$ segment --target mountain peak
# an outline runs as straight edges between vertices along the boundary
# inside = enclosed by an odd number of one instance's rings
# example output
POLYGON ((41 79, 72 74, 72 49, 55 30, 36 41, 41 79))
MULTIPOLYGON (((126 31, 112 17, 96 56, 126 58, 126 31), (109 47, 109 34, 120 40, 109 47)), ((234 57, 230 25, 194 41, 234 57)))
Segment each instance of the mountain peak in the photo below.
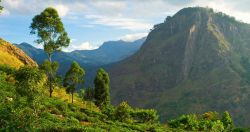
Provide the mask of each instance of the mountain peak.
MULTIPOLYGON (((154 108, 158 109, 163 117, 173 117, 181 113, 185 113, 200 112, 210 110, 223 111, 225 108, 232 112, 237 121, 246 114, 245 111, 249 111, 249 106, 244 106, 242 102, 250 102, 242 97, 241 87, 250 87, 244 80, 247 69, 241 62, 242 58, 250 58, 250 38, 250 25, 242 23, 223 13, 215 13, 212 9, 208 8, 195 7, 193 8, 186 8, 181 10, 172 17, 168 17, 164 23, 156 24, 149 34, 146 40, 138 52, 129 58, 113 66, 110 71, 111 79, 112 95, 116 102, 113 103, 119 103, 119 101, 126 100, 135 106, 154 108), (241 99, 241 103, 235 103, 236 108, 230 107, 235 98, 241 99), (239 112, 235 112, 237 107, 243 109, 239 112), (145 102, 149 98, 154 100, 145 102), (218 99, 215 102, 214 98, 218 99)), ((243 118, 249 122, 250 117, 243 118)))

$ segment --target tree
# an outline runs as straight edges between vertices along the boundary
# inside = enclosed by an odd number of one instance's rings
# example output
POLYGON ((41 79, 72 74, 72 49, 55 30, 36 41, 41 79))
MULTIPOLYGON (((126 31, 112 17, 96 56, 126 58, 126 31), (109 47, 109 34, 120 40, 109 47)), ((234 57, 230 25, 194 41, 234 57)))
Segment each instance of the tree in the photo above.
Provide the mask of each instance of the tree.
POLYGON ((69 70, 67 72, 65 76, 64 83, 65 88, 66 86, 66 90, 67 92, 72 94, 72 104, 73 102, 73 95, 77 87, 80 83, 84 83, 83 76, 84 78, 85 73, 84 69, 83 69, 79 66, 77 62, 74 61, 71 66, 69 70))
POLYGON ((54 61, 56 62, 51 62, 47 60, 46 60, 40 65, 40 69, 44 71, 46 73, 47 77, 47 84, 49 87, 50 98, 51 96, 52 98, 52 92, 53 94, 54 87, 58 82, 56 75, 56 71, 57 71, 59 66, 58 62, 54 61))
MULTIPOLYGON (((2 11, 3 7, 0 5, 0 13, 2 11)), ((1 0, 0 1, 1 4, 1 0)))
POLYGON ((114 115, 116 120, 117 120, 121 122, 129 122, 130 119, 131 121, 131 116, 130 114, 132 110, 132 109, 128 104, 127 102, 123 102, 119 104, 116 109, 114 115))
POLYGON ((109 89, 110 89, 109 85, 110 81, 108 73, 103 70, 105 69, 100 68, 97 73, 94 81, 95 88, 94 91, 95 103, 98 107, 103 108, 109 105, 110 105, 110 94, 109 89))
MULTIPOLYGON (((58 51, 60 51, 62 47, 66 47, 69 46, 70 40, 65 30, 62 22, 57 12, 54 8, 48 7, 50 8, 46 8, 43 12, 38 15, 35 16, 32 20, 31 27, 30 25, 31 30, 30 34, 37 34, 38 40, 37 38, 36 43, 41 44, 43 44, 44 50, 47 53, 49 62, 51 63, 49 66, 52 66, 53 62, 52 60, 52 56, 53 52, 58 51)), ((55 80, 53 73, 54 72, 48 72, 48 81, 50 88, 50 98, 51 96, 51 91, 53 91, 52 84, 52 80, 55 80)))
POLYGON ((223 124, 226 130, 227 129, 229 131, 231 131, 233 128, 234 127, 232 119, 228 111, 225 111, 222 116, 222 120, 221 118, 223 124))
POLYGON ((17 84, 16 82, 17 87, 16 89, 18 93, 22 96, 26 96, 30 99, 33 99, 33 97, 40 93, 40 92, 42 88, 42 84, 40 84, 43 77, 43 75, 39 70, 39 69, 26 66, 25 67, 21 67, 17 72, 15 76, 16 76, 17 84))

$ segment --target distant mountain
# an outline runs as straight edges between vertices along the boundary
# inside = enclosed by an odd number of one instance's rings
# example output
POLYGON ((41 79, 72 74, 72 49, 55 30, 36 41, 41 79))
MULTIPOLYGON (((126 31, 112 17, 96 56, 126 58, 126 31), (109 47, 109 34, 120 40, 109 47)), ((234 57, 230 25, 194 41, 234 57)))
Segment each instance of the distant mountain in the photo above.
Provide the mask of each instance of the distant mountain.
POLYGON ((15 68, 19 68, 21 66, 26 65, 33 66, 37 66, 36 62, 35 62, 27 55, 21 50, 15 46, 8 42, 0 38, 0 64, 5 65, 7 65, 15 68))
POLYGON ((79 54, 79 56, 83 56, 89 59, 94 60, 99 63, 104 64, 108 64, 116 62, 121 60, 135 53, 141 46, 145 40, 147 38, 143 37, 145 38, 142 38, 133 42, 128 42, 120 40, 118 41, 112 41, 104 42, 102 46, 101 45, 98 49, 92 50, 83 50, 73 51, 72 54, 79 54))
MULTIPOLYGON (((117 62, 131 55, 137 51, 141 46, 145 40, 147 38, 142 38, 133 42, 126 42, 121 40, 117 41, 112 41, 104 42, 102 46, 100 46, 100 48, 93 50, 81 50, 70 52, 57 52, 52 55, 52 60, 58 61, 60 65, 59 72, 59 74, 64 76, 65 73, 68 69, 69 68, 72 61, 77 61, 86 71, 86 83, 85 81, 86 86, 90 86, 93 82, 93 79, 97 70, 101 67, 107 67, 106 65, 117 62)), ((22 43, 20 44, 16 44, 16 46, 23 50, 26 53, 39 64, 41 64, 46 58, 47 60, 47 54, 41 49, 36 48, 31 45, 27 43, 22 43)))
POLYGON ((222 112, 226 110, 230 111, 235 119, 236 124, 249 125, 250 121, 250 116, 248 113, 250 110, 250 65, 249 61, 250 57, 250 25, 237 21, 233 18, 223 13, 216 13, 211 9, 198 7, 196 8, 186 8, 181 10, 172 17, 167 17, 165 22, 154 26, 154 28, 149 34, 145 42, 138 52, 110 68, 111 84, 111 94, 115 104, 120 102, 126 100, 131 104, 138 107, 155 108, 159 111, 163 121, 176 117, 181 114, 186 113, 202 113, 209 110, 222 112))

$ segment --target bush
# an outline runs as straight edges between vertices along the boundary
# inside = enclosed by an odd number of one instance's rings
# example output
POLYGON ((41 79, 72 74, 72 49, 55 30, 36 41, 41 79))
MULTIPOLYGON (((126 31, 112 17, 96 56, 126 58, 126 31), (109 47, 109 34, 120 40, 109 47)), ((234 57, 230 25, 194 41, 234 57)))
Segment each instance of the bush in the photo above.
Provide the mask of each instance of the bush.
POLYGON ((114 115, 115 119, 121 122, 129 122, 131 119, 130 113, 132 109, 128 104, 127 102, 123 102, 121 103, 120 103, 118 107, 116 109, 114 115))
POLYGON ((159 117, 156 110, 152 109, 147 109, 149 110, 145 109, 136 109, 135 111, 134 109, 132 113, 131 111, 131 116, 136 120, 139 122, 144 123, 151 122, 149 123, 154 123, 158 122, 158 117, 159 117))
POLYGON ((189 114, 191 115, 183 115, 179 118, 175 120, 171 120, 169 123, 170 127, 175 128, 181 128, 187 130, 197 130, 199 125, 199 124, 197 120, 197 116, 193 114, 189 114))
POLYGON ((16 89, 18 93, 22 96, 26 96, 30 99, 33 99, 34 96, 42 92, 41 87, 42 89, 42 85, 40 84, 43 77, 43 76, 37 68, 28 67, 24 66, 26 67, 22 67, 17 71, 16 75, 17 85, 16 89))

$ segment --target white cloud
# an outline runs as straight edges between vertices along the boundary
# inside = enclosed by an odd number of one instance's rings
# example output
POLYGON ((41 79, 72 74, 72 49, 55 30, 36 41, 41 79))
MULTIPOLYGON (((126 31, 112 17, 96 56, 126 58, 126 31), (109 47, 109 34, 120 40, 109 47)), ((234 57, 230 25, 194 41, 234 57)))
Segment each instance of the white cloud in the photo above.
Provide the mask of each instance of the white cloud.
POLYGON ((120 37, 121 40, 129 42, 132 42, 139 39, 147 36, 149 34, 147 33, 136 33, 134 34, 128 34, 124 36, 120 37))
POLYGON ((66 6, 61 4, 59 5, 52 6, 58 11, 60 17, 63 17, 67 15, 69 11, 69 8, 66 6))
POLYGON ((142 31, 149 30, 153 25, 149 23, 144 22, 136 19, 127 18, 117 17, 107 16, 91 15, 87 15, 86 18, 89 19, 93 20, 95 24, 110 26, 111 26, 122 29, 128 29, 132 31, 142 31))
POLYGON ((70 52, 76 50, 91 50, 99 48, 97 47, 99 46, 94 46, 96 45, 89 43, 91 42, 84 42, 80 44, 75 44, 75 43, 70 45, 69 47, 63 49, 63 51, 68 52, 70 52))

